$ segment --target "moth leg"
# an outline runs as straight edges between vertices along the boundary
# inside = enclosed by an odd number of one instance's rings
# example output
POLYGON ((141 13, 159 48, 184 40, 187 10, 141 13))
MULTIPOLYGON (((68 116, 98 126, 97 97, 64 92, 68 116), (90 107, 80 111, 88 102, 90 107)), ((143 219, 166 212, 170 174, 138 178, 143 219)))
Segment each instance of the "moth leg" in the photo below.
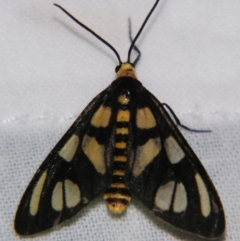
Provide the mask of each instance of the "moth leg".
POLYGON ((207 133, 212 131, 210 130, 198 130, 190 128, 182 124, 181 123, 179 119, 172 109, 168 104, 164 103, 161 104, 166 107, 173 117, 176 123, 176 125, 180 126, 184 129, 188 131, 200 133, 207 133))

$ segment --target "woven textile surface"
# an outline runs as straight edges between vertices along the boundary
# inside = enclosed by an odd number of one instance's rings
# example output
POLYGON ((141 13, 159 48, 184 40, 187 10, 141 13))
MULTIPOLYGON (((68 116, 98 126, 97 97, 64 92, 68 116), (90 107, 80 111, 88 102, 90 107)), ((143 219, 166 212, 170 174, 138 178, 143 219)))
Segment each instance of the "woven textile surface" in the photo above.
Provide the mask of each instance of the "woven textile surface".
MULTIPOLYGON (((22 1, 13 0, 2 2, 0 10, 0 49, 0 170, 0 239, 4 241, 20 240, 13 227, 14 216, 22 194, 37 169, 49 152, 88 103, 115 79, 114 69, 118 63, 114 54, 99 41, 71 20, 48 0, 22 1)), ((212 133, 198 134, 181 130, 184 135, 202 162, 218 191, 225 209, 226 219, 226 233, 222 240, 235 241, 240 240, 240 61, 240 2, 232 0, 193 1, 189 0, 176 1, 170 0, 162 0, 145 28, 136 44, 142 52, 142 57, 136 68, 138 79, 161 101, 169 104, 184 124, 195 129, 210 129, 212 133)), ((166 225, 158 219, 137 200, 132 201, 126 213, 119 218, 108 213, 104 200, 100 196, 74 217, 51 230, 35 236, 33 240, 65 240, 96 240, 113 241, 146 240, 152 241, 197 240, 188 235, 166 225)), ((60 0, 57 2, 114 46, 118 51, 123 61, 126 61, 129 44, 127 17, 131 17, 133 36, 137 32, 153 2, 132 0, 107 1, 60 0)), ((133 52, 132 59, 137 55, 133 52)))

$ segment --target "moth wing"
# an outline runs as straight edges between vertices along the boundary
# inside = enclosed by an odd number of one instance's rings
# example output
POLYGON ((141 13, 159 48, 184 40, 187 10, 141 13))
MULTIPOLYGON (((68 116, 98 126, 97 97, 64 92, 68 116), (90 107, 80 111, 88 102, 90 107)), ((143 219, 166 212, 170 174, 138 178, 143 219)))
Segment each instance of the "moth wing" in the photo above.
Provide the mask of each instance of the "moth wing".
POLYGON ((111 102, 111 94, 107 89, 92 100, 66 133, 53 149, 39 168, 31 181, 21 199, 15 218, 15 229, 18 233, 23 235, 36 233, 52 227, 57 224, 74 215, 94 198, 105 191, 109 181, 109 166, 107 163, 111 151, 109 147, 111 137, 111 109, 108 104, 111 102))
POLYGON ((180 229, 205 237, 212 238, 219 236, 224 232, 225 226, 225 221, 223 208, 220 199, 210 178, 199 160, 171 119, 161 103, 148 91, 144 87, 142 91, 138 96, 136 108, 133 112, 132 127, 132 136, 130 170, 127 176, 127 181, 130 191, 146 205, 157 216, 180 229))

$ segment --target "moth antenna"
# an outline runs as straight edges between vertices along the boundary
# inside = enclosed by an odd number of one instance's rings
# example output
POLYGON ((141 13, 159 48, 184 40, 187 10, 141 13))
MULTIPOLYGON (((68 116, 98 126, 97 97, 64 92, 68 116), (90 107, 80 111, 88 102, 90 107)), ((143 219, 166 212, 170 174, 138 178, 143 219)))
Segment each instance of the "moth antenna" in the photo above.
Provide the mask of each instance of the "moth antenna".
MULTIPOLYGON (((136 66, 141 57, 141 52, 135 44, 133 47, 133 49, 137 52, 138 56, 136 58, 133 62, 134 66, 136 66)), ((128 18, 129 32, 129 37, 131 44, 133 41, 132 37, 131 24, 131 20, 132 19, 128 18)))
POLYGON ((59 8, 73 20, 82 27, 93 35, 99 40, 110 48, 115 54, 116 55, 120 65, 122 64, 122 62, 118 53, 114 47, 105 40, 92 30, 84 24, 78 20, 72 15, 62 7, 56 3, 52 4, 59 8))
POLYGON ((143 23, 134 39, 135 40, 133 40, 128 52, 128 58, 127 62, 131 63, 130 62, 130 58, 133 47, 134 49, 135 43, 140 35, 148 20, 152 14, 160 0, 157 0, 148 14, 143 23))

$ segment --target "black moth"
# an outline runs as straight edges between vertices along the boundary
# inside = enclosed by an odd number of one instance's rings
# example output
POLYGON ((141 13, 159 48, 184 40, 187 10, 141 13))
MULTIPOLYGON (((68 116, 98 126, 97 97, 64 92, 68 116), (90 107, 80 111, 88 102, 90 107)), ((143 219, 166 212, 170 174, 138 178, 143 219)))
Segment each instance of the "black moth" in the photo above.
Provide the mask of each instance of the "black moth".
POLYGON ((219 237, 225 230, 225 221, 223 207, 216 191, 206 171, 160 102, 146 89, 142 85, 136 78, 134 65, 140 57, 140 53, 135 43, 147 21, 157 5, 159 1, 156 1, 131 45, 129 50, 127 63, 122 63, 117 52, 112 46, 91 30, 76 19, 60 6, 55 4, 79 24, 94 35, 113 50, 120 63, 116 69, 117 79, 108 87, 93 99, 54 148, 40 167, 31 181, 24 194, 18 208, 15 219, 15 230, 22 235, 33 234, 50 228, 73 216, 94 198, 103 194, 110 211, 117 214, 124 212, 133 195, 140 200, 157 216, 176 227, 191 233, 210 238, 219 237), (133 47, 139 54, 134 63, 129 62, 133 47))

